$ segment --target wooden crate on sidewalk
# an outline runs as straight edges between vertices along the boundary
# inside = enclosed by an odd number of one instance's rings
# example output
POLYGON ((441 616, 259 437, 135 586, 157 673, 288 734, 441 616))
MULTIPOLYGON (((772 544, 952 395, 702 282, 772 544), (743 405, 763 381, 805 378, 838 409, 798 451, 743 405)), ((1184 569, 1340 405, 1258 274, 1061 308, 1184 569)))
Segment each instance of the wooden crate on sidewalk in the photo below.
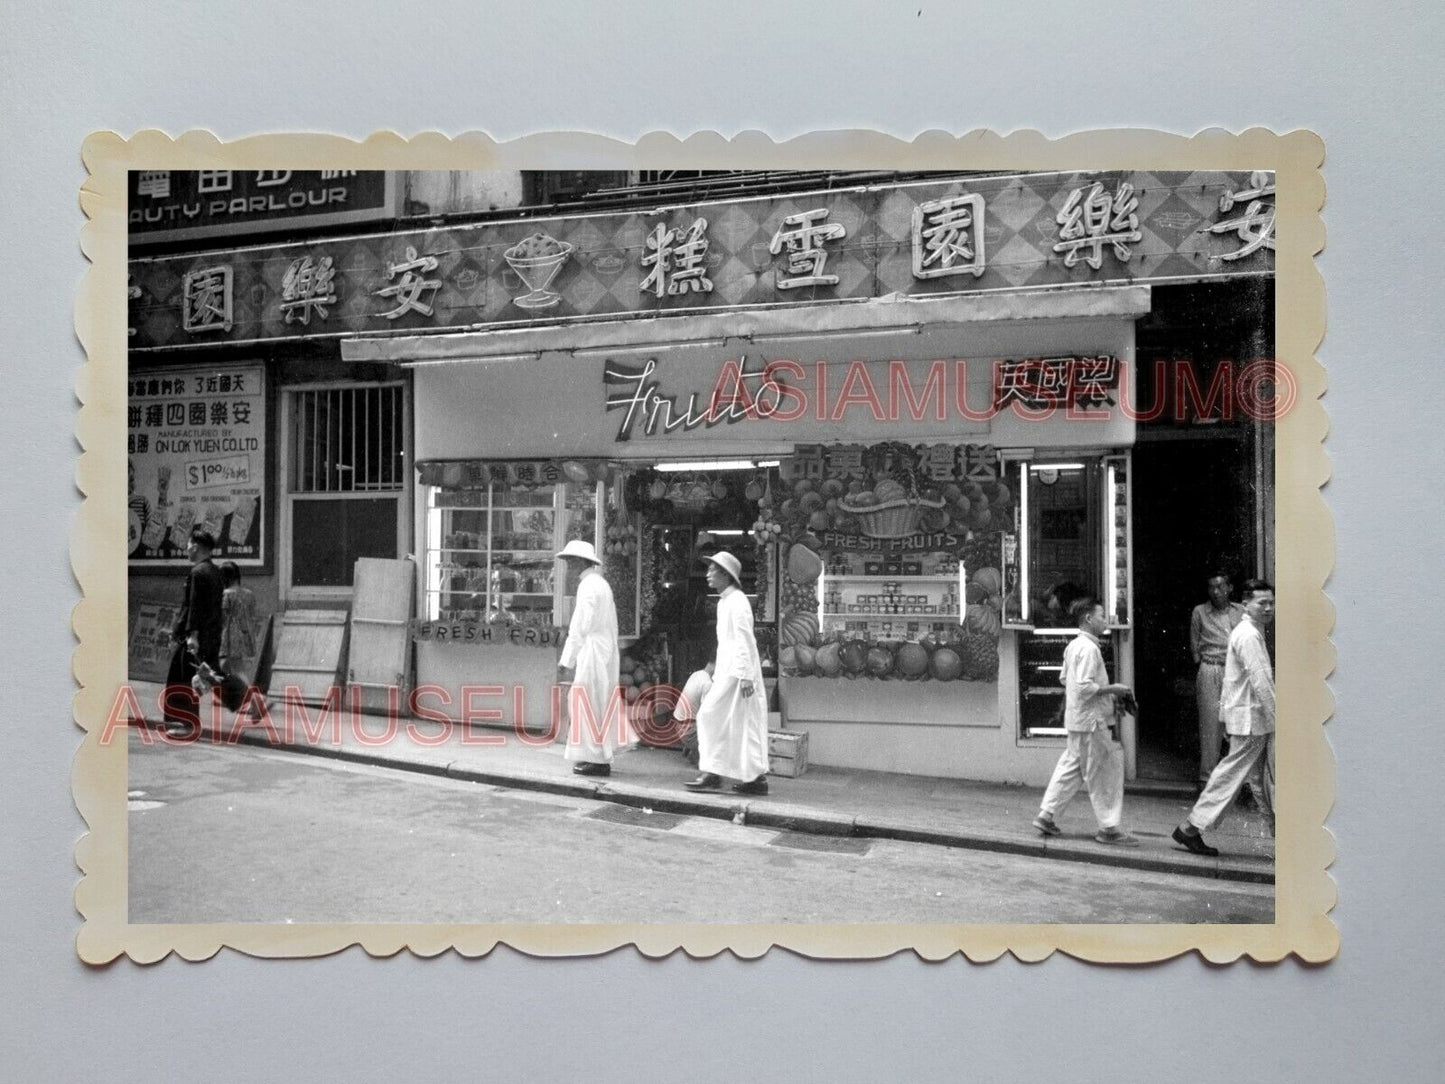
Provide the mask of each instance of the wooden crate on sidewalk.
POLYGON ((769 774, 789 778, 795 778, 803 775, 807 768, 807 754, 808 736, 806 732, 770 730, 768 735, 770 764, 769 774))

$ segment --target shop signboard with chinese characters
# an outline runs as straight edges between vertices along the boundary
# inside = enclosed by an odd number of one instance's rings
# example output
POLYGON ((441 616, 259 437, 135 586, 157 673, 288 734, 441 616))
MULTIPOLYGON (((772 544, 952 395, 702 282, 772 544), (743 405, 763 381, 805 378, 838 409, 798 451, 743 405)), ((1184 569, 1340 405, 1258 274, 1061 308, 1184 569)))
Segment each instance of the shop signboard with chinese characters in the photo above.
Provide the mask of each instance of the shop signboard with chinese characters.
POLYGON ((216 558, 251 568, 265 564, 266 391, 263 365, 220 365, 131 371, 128 378, 127 443, 129 488, 127 549, 132 567, 185 566, 187 541, 194 526, 203 526, 217 539, 216 558))
POLYGON ((131 171, 128 175, 128 219, 131 241, 140 244, 192 240, 212 236, 236 235, 293 226, 312 227, 371 222, 396 216, 397 174, 383 171, 335 170, 310 171, 275 169, 271 170, 131 171))
MULTIPOLYGON (((629 211, 465 225, 249 248, 222 253, 132 259, 129 305, 132 349, 326 335, 342 336, 547 323, 643 314, 660 315, 897 296, 911 297, 1080 285, 1204 280, 1274 272, 1274 192, 1272 175, 1246 172, 1153 173, 1116 171, 954 179, 707 203, 656 211, 629 211)), ((136 199, 143 217, 161 183, 138 173, 136 199)), ((265 214, 270 196, 236 197, 234 215, 265 214)), ((133 223, 136 238, 167 223, 133 223)))

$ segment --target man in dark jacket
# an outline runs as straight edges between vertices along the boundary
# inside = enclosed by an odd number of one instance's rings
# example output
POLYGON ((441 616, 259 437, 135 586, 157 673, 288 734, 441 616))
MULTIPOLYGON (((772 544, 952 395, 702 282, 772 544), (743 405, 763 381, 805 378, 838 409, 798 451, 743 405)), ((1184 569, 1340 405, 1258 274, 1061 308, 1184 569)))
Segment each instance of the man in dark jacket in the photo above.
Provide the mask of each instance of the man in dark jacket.
POLYGON ((212 558, 216 540, 205 529, 198 527, 192 531, 186 553, 193 564, 188 574, 181 609, 173 631, 173 639, 177 646, 167 678, 163 715, 169 730, 187 733, 198 718, 199 698, 190 685, 199 661, 218 668, 223 621, 223 578, 212 558))

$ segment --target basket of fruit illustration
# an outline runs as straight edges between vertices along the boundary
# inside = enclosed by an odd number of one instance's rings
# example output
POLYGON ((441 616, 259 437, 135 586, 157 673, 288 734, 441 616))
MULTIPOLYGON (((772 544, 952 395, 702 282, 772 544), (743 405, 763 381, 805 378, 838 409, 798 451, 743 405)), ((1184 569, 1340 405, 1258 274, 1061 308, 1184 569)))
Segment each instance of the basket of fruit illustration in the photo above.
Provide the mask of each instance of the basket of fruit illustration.
POLYGON ((574 249, 572 244, 558 241, 540 232, 532 234, 503 251, 503 257, 530 290, 528 294, 513 300, 515 304, 525 309, 545 308, 557 304, 561 299, 561 295, 547 288, 574 249))
POLYGON ((895 538, 907 536, 918 531, 921 518, 927 510, 941 510, 944 506, 944 501, 911 496, 901 483, 886 478, 877 484, 873 490, 852 494, 839 502, 840 510, 858 517, 863 535, 878 538, 895 538))

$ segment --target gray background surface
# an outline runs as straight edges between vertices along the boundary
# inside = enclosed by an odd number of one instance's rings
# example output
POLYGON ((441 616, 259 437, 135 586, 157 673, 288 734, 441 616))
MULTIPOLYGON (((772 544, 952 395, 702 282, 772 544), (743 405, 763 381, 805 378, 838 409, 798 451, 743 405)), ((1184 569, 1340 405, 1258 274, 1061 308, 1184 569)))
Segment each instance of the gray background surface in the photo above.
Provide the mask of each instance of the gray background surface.
POLYGON ((1439 1079, 1441 849, 1434 791, 1442 750, 1439 704, 1439 389, 1441 8, 1422 4, 1000 4, 995 11, 927 3, 609 5, 605 15, 542 2, 477 9, 462 3, 18 4, 0 3, 0 357, 3 361, 3 571, 4 751, 0 756, 0 971, 6 1009, 0 1016, 9 1079, 273 1078, 356 1079, 447 1077, 641 1079, 1043 1079, 1439 1079), (1213 967, 1194 957, 1148 968, 948 962, 817 963, 778 953, 762 961, 646 961, 629 950, 587 961, 534 961, 503 950, 484 961, 367 958, 357 950, 316 962, 264 962, 226 954, 203 965, 83 967, 74 956, 73 846, 82 826, 69 800, 71 607, 78 595, 67 561, 67 533, 75 510, 72 376, 82 359, 71 329, 74 288, 85 267, 78 249, 81 139, 93 128, 209 128, 226 139, 269 130, 489 132, 500 139, 540 129, 591 129, 629 139, 652 129, 762 129, 778 139, 820 128, 872 126, 906 138, 924 130, 1036 127, 1053 136, 1092 126, 1135 125, 1180 130, 1312 127, 1327 140, 1329 334, 1319 354, 1330 370, 1332 480, 1325 491, 1338 523, 1336 719, 1328 729, 1340 762, 1335 831, 1343 950, 1335 964, 1213 967))

